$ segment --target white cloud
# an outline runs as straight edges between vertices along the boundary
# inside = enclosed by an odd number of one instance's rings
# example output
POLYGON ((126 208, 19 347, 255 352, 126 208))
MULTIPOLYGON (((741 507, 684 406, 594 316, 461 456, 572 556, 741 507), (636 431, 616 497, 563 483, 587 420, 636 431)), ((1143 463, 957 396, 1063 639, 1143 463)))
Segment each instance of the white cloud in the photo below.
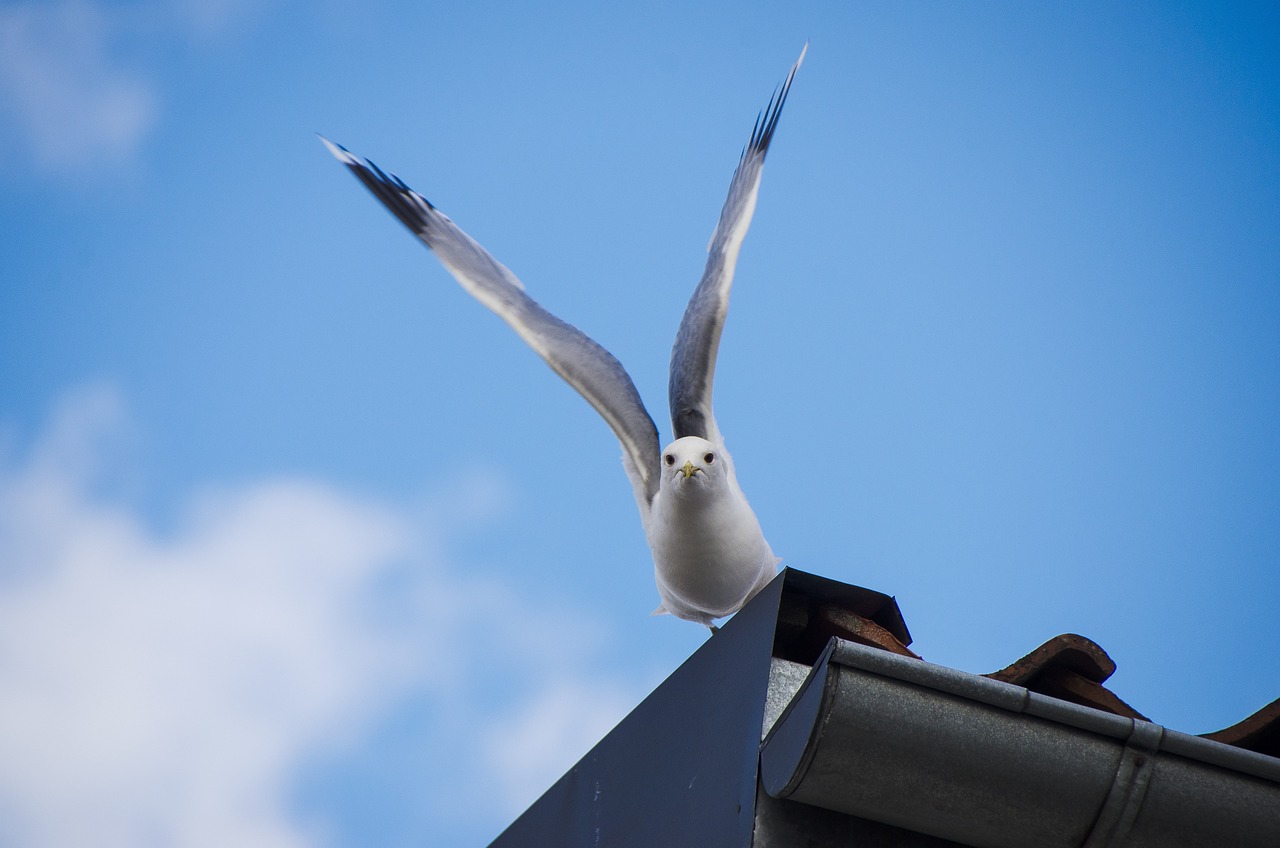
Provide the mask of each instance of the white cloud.
POLYGON ((533 802, 635 706, 635 693, 615 685, 603 685, 572 678, 545 680, 532 697, 491 725, 485 739, 483 755, 497 780, 498 799, 509 814, 520 812, 533 802))
MULTIPOLYGON (((447 516, 370 502, 313 481, 277 480, 195 495, 178 529, 163 535, 149 528, 132 507, 93 493, 95 477, 110 461, 124 412, 113 391, 96 388, 67 400, 31 450, 0 467, 0 844, 30 846, 304 846, 316 840, 288 807, 297 770, 345 744, 356 744, 400 698, 425 693, 445 706, 437 734, 460 738, 475 754, 468 785, 501 786, 508 804, 524 806, 578 757, 634 702, 621 687, 588 680, 586 655, 541 646, 596 643, 589 618, 549 614, 492 579, 463 578, 444 565, 431 527, 447 516), (476 661, 486 643, 507 642, 518 634, 525 649, 516 701, 494 705, 474 698, 491 665, 476 661), (479 609, 501 623, 477 636, 467 628, 479 609), (382 589, 391 577, 400 579, 395 593, 382 589)), ((487 500, 493 487, 450 500, 487 500)))
POLYGON ((236 24, 258 11, 265 5, 258 0, 170 0, 162 5, 169 7, 171 17, 179 27, 198 37, 206 37, 218 35, 229 30, 236 24))
POLYGON ((46 171, 76 171, 101 163, 119 163, 132 157, 161 117, 161 90, 152 76, 125 57, 129 42, 186 44, 223 36, 258 10, 249 0, 163 0, 138 4, 110 4, 94 0, 57 0, 51 2, 7 4, 0 9, 0 119, 7 118, 35 164, 46 171))
POLYGON ((124 68, 113 53, 114 27, 111 19, 100 6, 83 0, 66 0, 51 4, 23 4, 0 9, 0 114, 7 112, 39 166, 48 169, 80 168, 103 160, 119 160, 130 156, 156 121, 157 97, 153 86, 142 75, 124 68))

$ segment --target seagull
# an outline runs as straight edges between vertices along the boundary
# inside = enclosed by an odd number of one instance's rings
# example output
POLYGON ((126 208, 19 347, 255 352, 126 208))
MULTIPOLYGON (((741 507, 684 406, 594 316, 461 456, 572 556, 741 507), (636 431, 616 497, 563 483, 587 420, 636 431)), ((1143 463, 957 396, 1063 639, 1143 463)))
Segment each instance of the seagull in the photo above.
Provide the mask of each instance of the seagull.
POLYGON ((735 265, 756 205, 762 168, 793 79, 807 51, 807 44, 757 120, 731 180, 726 200, 709 244, 707 265, 681 319, 671 356, 668 393, 674 440, 665 448, 631 378, 615 357, 584 333, 546 310, 526 293, 521 281, 434 205, 399 179, 320 135, 321 141, 395 216, 427 246, 464 289, 500 317, 602 416, 622 445, 624 470, 630 480, 654 563, 655 582, 661 601, 653 615, 668 614, 717 629, 713 622, 737 612, 775 577, 780 560, 773 552, 741 488, 712 410, 712 387, 719 341, 725 323, 735 265))

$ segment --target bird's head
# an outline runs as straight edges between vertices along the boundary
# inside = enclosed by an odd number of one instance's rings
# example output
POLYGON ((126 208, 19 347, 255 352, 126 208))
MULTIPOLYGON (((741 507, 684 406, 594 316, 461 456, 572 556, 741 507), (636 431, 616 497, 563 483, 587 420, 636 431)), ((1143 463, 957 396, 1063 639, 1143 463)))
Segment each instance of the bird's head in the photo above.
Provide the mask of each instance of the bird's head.
POLYGON ((729 476, 731 467, 728 455, 723 448, 705 439, 694 436, 679 438, 664 449, 661 456, 662 472, 662 487, 685 491, 715 488, 729 476))

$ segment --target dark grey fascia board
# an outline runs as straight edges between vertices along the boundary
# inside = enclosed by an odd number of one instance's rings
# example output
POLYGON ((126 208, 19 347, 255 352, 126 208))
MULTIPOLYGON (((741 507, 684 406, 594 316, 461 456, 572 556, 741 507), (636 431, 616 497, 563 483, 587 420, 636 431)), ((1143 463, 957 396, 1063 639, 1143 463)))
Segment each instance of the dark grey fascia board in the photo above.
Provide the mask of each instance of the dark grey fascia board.
POLYGON ((769 794, 967 844, 995 848, 1096 848, 1107 846, 1165 848, 1217 845, 1272 847, 1280 844, 1280 760, 1030 692, 1020 687, 833 638, 767 738, 761 750, 761 780, 769 794))
POLYGON ((658 846, 696 846, 700 848, 741 848, 752 843, 759 751, 778 610, 786 578, 781 574, 728 622, 490 844, 492 848, 654 848, 658 846))
POLYGON ((700 848, 741 848, 751 845, 756 828, 759 756, 763 725, 773 723, 824 648, 805 629, 811 615, 825 604, 835 604, 868 618, 906 644, 911 638, 892 596, 786 568, 491 843, 491 848, 653 848, 657 846, 696 846, 700 848), (781 666, 773 653, 780 648, 794 661, 781 666))

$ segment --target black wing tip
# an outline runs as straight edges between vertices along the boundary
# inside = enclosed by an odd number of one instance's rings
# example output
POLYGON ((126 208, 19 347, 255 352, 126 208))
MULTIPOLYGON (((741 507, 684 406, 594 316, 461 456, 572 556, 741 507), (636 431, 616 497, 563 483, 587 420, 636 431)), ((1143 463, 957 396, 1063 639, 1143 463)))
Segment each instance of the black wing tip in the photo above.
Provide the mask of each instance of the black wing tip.
POLYGON ((422 212, 435 208, 429 201, 412 189, 396 175, 386 173, 370 160, 352 153, 346 148, 317 133, 317 135, 332 155, 349 168, 365 187, 373 194, 407 227, 420 237, 428 228, 428 220, 422 212))
POLYGON ((766 154, 772 139, 793 80, 805 57, 809 44, 807 39, 799 56, 790 69, 783 83, 775 89, 766 107, 757 117, 750 140, 744 152, 744 157, 750 155, 758 155, 762 157, 766 154))

